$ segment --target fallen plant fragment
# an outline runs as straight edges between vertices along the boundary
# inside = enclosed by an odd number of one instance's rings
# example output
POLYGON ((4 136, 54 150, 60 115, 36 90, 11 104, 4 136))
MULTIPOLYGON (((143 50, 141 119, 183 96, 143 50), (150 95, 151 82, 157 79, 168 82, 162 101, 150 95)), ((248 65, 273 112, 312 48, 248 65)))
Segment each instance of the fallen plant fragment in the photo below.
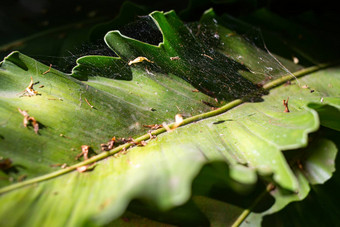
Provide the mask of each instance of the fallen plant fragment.
POLYGON ((128 65, 130 65, 138 63, 145 61, 152 63, 153 63, 155 62, 151 61, 145 57, 137 57, 137 58, 128 62, 128 65))
POLYGON ((150 125, 143 125, 143 127, 150 128, 152 130, 156 130, 163 127, 162 125, 154 124, 150 125))
POLYGON ((299 59, 296 57, 294 56, 292 57, 294 64, 298 64, 299 63, 299 59))
POLYGON ((183 118, 181 114, 176 114, 175 117, 175 122, 171 129, 170 128, 164 121, 163 126, 166 130, 168 131, 166 132, 170 132, 174 130, 178 127, 183 123, 183 118))
POLYGON ((148 134, 150 138, 150 140, 157 138, 157 136, 156 135, 152 135, 151 129, 149 132, 148 130, 148 134))
POLYGON ((86 145, 82 145, 81 147, 82 151, 81 153, 77 155, 75 159, 77 160, 82 156, 83 156, 85 161, 86 160, 88 159, 88 155, 90 146, 86 145))
POLYGON ((0 170, 6 170, 12 167, 12 163, 11 159, 7 158, 0 157, 0 170))
POLYGON ((146 141, 143 140, 139 142, 134 142, 135 145, 140 146, 146 146, 147 145, 146 141))
POLYGON ((29 97, 39 95, 39 93, 38 92, 34 90, 33 86, 38 83, 40 82, 38 82, 34 83, 33 80, 32 75, 31 77, 31 81, 29 85, 27 87, 23 93, 20 97, 24 96, 28 96, 29 97))
POLYGON ((39 128, 39 124, 34 117, 30 117, 27 111, 23 110, 22 111, 19 107, 18 110, 24 117, 23 123, 24 127, 27 127, 29 123, 31 123, 34 129, 34 131, 37 135, 38 134, 39 128))
POLYGON ((170 57, 171 62, 172 61, 175 60, 179 60, 181 58, 178 56, 174 56, 176 57, 170 57))
MULTIPOLYGON (((202 100, 202 104, 203 103, 211 108, 211 110, 214 110, 218 108, 218 107, 211 103, 206 101, 202 100)), ((217 102, 215 98, 215 100, 217 103, 218 101, 217 99, 217 102)))
POLYGON ((206 57, 212 60, 214 60, 212 57, 206 54, 201 54, 201 55, 206 57))
POLYGON ((77 169, 78 172, 81 173, 88 171, 93 170, 96 165, 96 163, 93 163, 91 164, 79 167, 77 169))
POLYGON ((283 104, 285 108, 284 112, 288 112, 286 113, 290 112, 288 106, 289 97, 288 96, 287 100, 283 100, 283 104))
POLYGON ((108 151, 113 149, 114 147, 116 138, 114 136, 110 141, 105 144, 101 144, 100 147, 101 145, 101 150, 104 151, 108 151))
MULTIPOLYGON (((101 150, 104 151, 109 151, 116 147, 117 146, 122 145, 128 143, 130 143, 133 147, 134 145, 139 146, 146 146, 147 144, 144 140, 140 141, 137 141, 131 137, 127 138, 117 138, 114 136, 110 141, 105 144, 101 144, 101 150)), ((156 137, 152 135, 151 134, 149 131, 150 139, 152 139, 156 137)), ((127 149, 125 147, 121 149, 124 151, 127 149)))
POLYGON ((60 164, 62 163, 59 163, 55 164, 51 164, 50 167, 59 167, 63 169, 67 167, 67 164, 66 163, 60 164))
POLYGON ((71 139, 70 137, 66 136, 63 134, 59 134, 59 136, 64 138, 71 139))
POLYGON ((112 150, 115 146, 116 144, 117 146, 130 142, 134 142, 134 139, 130 137, 131 138, 124 139, 126 138, 116 138, 114 135, 110 141, 105 144, 101 144, 101 150, 103 151, 107 151, 112 150))
POLYGON ((53 64, 50 64, 49 69, 41 74, 44 75, 48 73, 49 72, 50 72, 52 65, 53 64))
POLYGON ((88 100, 85 98, 84 99, 88 105, 92 108, 94 108, 94 106, 90 104, 88 100))

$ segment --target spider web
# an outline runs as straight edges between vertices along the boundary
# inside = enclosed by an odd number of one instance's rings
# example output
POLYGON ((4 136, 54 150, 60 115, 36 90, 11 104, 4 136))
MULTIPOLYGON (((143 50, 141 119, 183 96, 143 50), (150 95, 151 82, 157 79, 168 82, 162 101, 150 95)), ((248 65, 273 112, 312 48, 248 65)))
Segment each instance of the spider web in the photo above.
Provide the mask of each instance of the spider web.
MULTIPOLYGON (((207 14, 198 22, 185 23, 183 28, 179 29, 177 34, 180 38, 180 43, 171 43, 174 48, 181 46, 181 48, 176 49, 180 59, 185 62, 185 65, 160 65, 156 62, 149 67, 144 68, 147 74, 154 72, 160 72, 164 74, 174 74, 192 85, 197 89, 207 95, 220 100, 229 101, 238 98, 243 98, 249 96, 249 101, 257 101, 262 94, 266 93, 260 88, 266 83, 288 74, 294 76, 291 72, 301 68, 288 60, 275 55, 268 50, 266 43, 259 28, 251 26, 236 19, 229 16, 224 16, 217 19, 207 14)), ((56 67, 60 70, 66 72, 70 72, 75 65, 76 59, 83 56, 91 55, 95 55, 115 57, 117 56, 101 39, 91 43, 85 43, 67 56, 58 58, 47 56, 40 58, 43 62, 57 62, 56 67)), ((150 16, 141 16, 137 20, 115 29, 119 30, 124 36, 149 44, 157 46, 163 41, 162 34, 153 20, 150 16)), ((123 75, 123 72, 113 72, 109 70, 99 73, 99 68, 93 65, 86 69, 88 75, 101 76, 115 79, 126 78, 132 77, 123 75), (111 76, 121 74, 118 76, 111 76)), ((124 67, 126 72, 130 70, 127 65, 124 67)), ((160 58, 161 56, 154 56, 148 58, 160 58)), ((161 51, 158 55, 165 54, 161 51)), ((114 50, 114 46, 110 47, 114 50)), ((132 55, 129 60, 132 60, 132 55)))

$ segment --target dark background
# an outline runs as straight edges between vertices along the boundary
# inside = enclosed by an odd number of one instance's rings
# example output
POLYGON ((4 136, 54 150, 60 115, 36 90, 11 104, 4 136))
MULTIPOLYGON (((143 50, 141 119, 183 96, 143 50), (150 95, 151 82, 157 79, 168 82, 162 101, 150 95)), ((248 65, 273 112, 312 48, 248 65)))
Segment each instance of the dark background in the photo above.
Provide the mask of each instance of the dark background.
MULTIPOLYGON (((119 11, 120 7, 124 1, 120 0, 54 0, 2 0, 0 8, 0 46, 6 43, 35 33, 40 31, 59 26, 89 19, 100 18, 104 18, 113 19, 119 11)), ((190 9, 190 13, 185 14, 185 20, 195 20, 200 17, 203 11, 211 7, 218 13, 227 13, 237 17, 248 14, 257 9, 265 7, 278 14, 284 17, 293 17, 307 11, 313 11, 320 15, 329 14, 335 15, 339 14, 336 1, 284 0, 279 1, 261 0, 217 0, 213 1, 209 0, 192 1, 184 0, 161 1, 149 0, 145 1, 130 1, 145 6, 151 10, 163 10, 165 11, 173 9, 177 12, 190 9)))
MULTIPOLYGON (((84 0, 1 0, 0 13, 0 60, 16 49, 48 65, 52 63, 57 67, 64 64, 64 71, 70 71, 72 65, 79 56, 90 54, 96 54, 111 55, 112 51, 107 50, 102 40, 103 34, 98 35, 98 43, 86 43, 84 37, 85 33, 78 32, 66 42, 61 39, 75 31, 74 27, 70 26, 69 30, 65 29, 55 38, 45 35, 44 32, 78 23, 81 23, 82 29, 96 25, 113 19, 118 15, 122 5, 126 1, 118 0, 99 0, 93 1, 84 0), (57 55, 61 59, 54 59, 57 55)), ((325 34, 329 37, 340 37, 339 27, 340 21, 336 1, 286 0, 277 1, 263 0, 169 0, 162 1, 148 0, 144 1, 132 0, 130 2, 138 4, 148 13, 157 10, 163 11, 174 10, 186 22, 198 20, 205 10, 213 8, 217 14, 226 13, 240 19, 252 14, 258 9, 265 8, 276 14, 292 21, 299 20, 300 15, 310 13, 314 14, 313 21, 305 24, 318 32, 318 34, 325 34)), ((138 28, 128 31, 133 38, 133 31, 142 30, 138 28)), ((116 27, 113 29, 122 29, 126 27, 123 22, 121 27, 116 27)), ((261 27, 261 22, 253 25, 261 27)))

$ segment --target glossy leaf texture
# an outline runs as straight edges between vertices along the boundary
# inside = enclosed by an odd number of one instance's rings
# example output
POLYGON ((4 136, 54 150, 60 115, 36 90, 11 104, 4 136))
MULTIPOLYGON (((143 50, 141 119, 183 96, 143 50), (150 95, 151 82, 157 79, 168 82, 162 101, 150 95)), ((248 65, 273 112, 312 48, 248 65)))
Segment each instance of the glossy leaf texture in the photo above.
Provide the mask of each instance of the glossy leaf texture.
MULTIPOLYGON (((339 173, 337 170, 333 175, 331 179, 324 184, 320 185, 312 185, 311 191, 306 198, 302 202, 298 202, 290 204, 284 209, 281 211, 272 215, 265 217, 263 221, 263 226, 268 226, 280 222, 282 226, 301 225, 317 226, 319 223, 323 223, 325 225, 337 225, 339 218, 339 211, 337 208, 337 201, 339 200, 339 196, 336 192, 339 187, 339 173), (302 218, 307 215, 310 217, 308 219, 302 218)), ((336 138, 340 135, 331 131, 332 137, 336 138)), ((339 159, 336 159, 336 169, 340 168, 339 167, 339 159)), ((335 144, 339 147, 339 141, 335 144)), ((314 163, 318 166, 320 164, 314 163)))
MULTIPOLYGON (((267 92, 260 86, 278 80, 287 74, 287 68, 294 71, 302 68, 287 60, 283 69, 276 57, 248 42, 231 30, 222 25, 211 9, 203 16, 199 26, 184 24, 174 12, 155 12, 150 15, 163 34, 163 42, 156 46, 124 36, 118 31, 109 32, 105 37, 105 42, 119 57, 89 56, 79 58, 71 76, 53 69, 17 52, 11 53, 1 64, 0 102, 1 114, 1 157, 12 159, 13 165, 2 175, 0 203, 0 213, 2 224, 8 226, 33 226, 40 225, 65 226, 77 226, 89 224, 103 225, 121 216, 132 200, 139 199, 162 210, 167 210, 182 205, 191 199, 193 181, 199 175, 206 180, 204 167, 211 165, 222 165, 220 172, 216 171, 215 180, 234 192, 248 194, 259 181, 276 185, 276 189, 270 192, 277 202, 261 215, 280 210, 291 201, 303 199, 309 192, 309 183, 322 183, 331 177, 337 147, 328 139, 318 140, 313 147, 308 147, 308 134, 318 131, 320 125, 338 130, 337 123, 339 107, 340 68, 336 67, 321 70, 292 81, 290 85, 280 86, 267 92), (92 170, 82 173, 74 171, 41 180, 24 187, 15 188, 25 176, 30 181, 56 170, 55 164, 75 164, 82 145, 88 145, 92 148, 90 156, 100 153, 100 144, 105 143, 113 137, 136 137, 149 131, 143 125, 170 123, 178 112, 189 121, 173 131, 159 133, 158 138, 146 140, 147 146, 136 146, 112 156, 96 162, 92 170), (39 134, 35 134, 31 127, 25 128, 18 108, 25 110, 39 122, 39 134), (306 157, 303 170, 299 169, 299 163, 284 156, 287 149, 301 155, 304 146, 309 153, 306 157), (21 92, 29 85, 32 75, 34 86, 39 95, 19 97, 21 92), (219 111, 225 103, 232 101, 239 105, 227 111, 219 111), (289 114, 281 102, 289 97, 289 114), (139 56, 149 59, 128 65, 139 56), (326 108, 330 108, 334 111, 329 114, 326 108)), ((237 213, 228 220, 232 223, 243 210, 237 209, 237 213)), ((209 191, 209 183, 205 192, 200 188, 202 195, 209 191)))

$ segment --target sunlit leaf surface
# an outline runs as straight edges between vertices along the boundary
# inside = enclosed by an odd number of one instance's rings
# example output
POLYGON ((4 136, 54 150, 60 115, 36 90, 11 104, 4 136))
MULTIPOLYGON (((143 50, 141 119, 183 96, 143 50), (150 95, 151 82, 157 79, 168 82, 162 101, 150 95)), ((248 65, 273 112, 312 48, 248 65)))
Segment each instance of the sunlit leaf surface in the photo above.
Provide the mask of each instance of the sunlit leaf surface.
MULTIPOLYGON (((271 193, 276 201, 267 213, 277 211, 292 201, 303 199, 309 192, 309 183, 322 183, 331 177, 333 170, 336 148, 332 142, 326 139, 315 142, 315 147, 305 149, 310 152, 301 169, 300 162, 291 162, 285 155, 285 150, 300 153, 300 149, 308 145, 308 134, 317 131, 321 125, 339 130, 337 123, 339 108, 340 69, 336 67, 320 70, 268 91, 261 87, 279 79, 289 73, 288 69, 295 71, 302 68, 288 61, 284 68, 278 58, 251 43, 224 26, 210 9, 201 19, 200 24, 184 25, 174 12, 165 13, 155 12, 150 15, 163 34, 163 42, 156 46, 124 36, 118 31, 109 32, 105 37, 105 42, 119 57, 89 56, 79 58, 71 76, 53 69, 17 52, 12 53, 1 62, 0 81, 0 156, 11 160, 12 164, 1 176, 0 214, 1 225, 12 226, 66 226, 107 223, 121 216, 132 200, 139 199, 162 210, 167 210, 185 203, 191 198, 192 182, 205 165, 219 162, 227 171, 218 173, 219 180, 238 193, 246 193, 254 187, 259 180, 277 185, 271 193), (77 163, 76 157, 81 151, 81 145, 91 146, 89 157, 101 153, 101 144, 106 143, 113 137, 135 137, 148 133, 147 125, 173 122, 176 114, 180 114, 186 119, 201 118, 186 123, 172 131, 160 133, 156 138, 145 141, 147 146, 134 146, 115 155, 96 162, 90 171, 82 172, 72 171, 59 176, 48 177, 24 187, 19 187, 22 180, 34 180, 63 166, 77 163), (25 128, 24 117, 17 109, 26 110, 39 124, 39 130, 36 134, 29 124, 25 128), (218 108, 235 99, 238 105, 228 111, 218 112, 218 108), (30 97, 24 92, 33 77, 33 89, 39 93, 30 97), (289 103, 286 108, 283 104, 283 100, 289 103), (333 112, 324 111, 330 107, 333 112)), ((232 223, 237 215, 228 220, 232 223)), ((200 206, 204 211, 204 201, 200 206)), ((210 213, 207 218, 215 216, 210 213)))

